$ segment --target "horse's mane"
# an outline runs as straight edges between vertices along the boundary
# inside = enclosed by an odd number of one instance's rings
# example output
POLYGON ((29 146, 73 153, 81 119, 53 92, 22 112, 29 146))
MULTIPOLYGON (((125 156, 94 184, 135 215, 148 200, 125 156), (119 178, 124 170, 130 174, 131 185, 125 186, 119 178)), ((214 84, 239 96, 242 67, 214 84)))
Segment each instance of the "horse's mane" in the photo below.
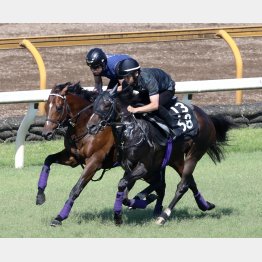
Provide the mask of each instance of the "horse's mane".
MULTIPOLYGON (((152 141, 156 142, 158 144, 162 144, 162 140, 163 142, 166 138, 166 135, 163 130, 153 123, 149 121, 141 114, 137 114, 136 117, 142 127, 148 135, 148 138, 152 141)), ((142 95, 138 94, 134 94, 133 89, 133 88, 129 86, 129 88, 122 89, 124 90, 118 94, 118 98, 122 101, 121 102, 127 105, 130 104, 135 107, 136 106, 140 106, 148 103, 146 98, 142 95)))
POLYGON ((69 86, 73 84, 70 82, 66 82, 64 83, 59 83, 54 85, 53 89, 52 89, 54 93, 59 93, 67 86, 69 86))
POLYGON ((85 99, 85 100, 94 101, 98 95, 97 92, 85 90, 81 85, 79 80, 78 82, 74 83, 68 82, 64 83, 56 84, 54 88, 54 92, 60 92, 67 86, 68 86, 67 90, 69 93, 77 95, 85 99))

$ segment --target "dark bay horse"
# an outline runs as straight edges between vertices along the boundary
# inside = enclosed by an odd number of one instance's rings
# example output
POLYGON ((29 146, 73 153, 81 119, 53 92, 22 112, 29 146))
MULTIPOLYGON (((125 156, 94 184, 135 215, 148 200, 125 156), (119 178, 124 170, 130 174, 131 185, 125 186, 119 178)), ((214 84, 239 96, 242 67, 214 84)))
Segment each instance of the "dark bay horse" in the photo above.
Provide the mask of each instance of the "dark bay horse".
MULTIPOLYGON (((129 185, 139 179, 143 179, 150 184, 155 179, 154 184, 162 182, 154 176, 163 168, 167 145, 160 145, 156 139, 159 136, 158 129, 149 122, 142 119, 136 119, 133 114, 127 111, 127 108, 133 95, 129 92, 116 93, 116 91, 102 93, 98 96, 94 104, 94 113, 88 123, 89 132, 98 134, 106 126, 111 126, 114 134, 118 150, 121 157, 121 165, 125 171, 123 178, 119 181, 117 194, 114 206, 114 220, 117 225, 122 224, 122 204, 131 206, 135 203, 129 200, 127 195, 129 185)), ((226 118, 222 116, 209 116, 197 106, 192 105, 195 116, 199 127, 197 135, 186 140, 180 139, 171 142, 172 146, 169 156, 169 160, 165 163, 175 169, 181 178, 176 190, 174 197, 168 206, 156 220, 156 224, 163 225, 170 215, 172 210, 188 189, 192 190, 196 203, 201 210, 205 211, 213 209, 215 205, 205 200, 198 189, 193 176, 193 172, 198 162, 206 152, 214 163, 220 162, 223 157, 223 146, 227 144, 227 131, 235 125, 226 118)))
MULTIPOLYGON (((104 128, 103 131, 96 135, 90 135, 87 131, 86 125, 93 111, 93 103, 98 93, 86 91, 82 93, 82 89, 79 83, 74 84, 66 83, 54 86, 51 91, 47 103, 45 104, 47 117, 42 134, 47 140, 51 140, 57 129, 62 126, 66 126, 67 129, 64 140, 64 149, 57 153, 49 155, 46 158, 38 182, 38 191, 36 199, 36 205, 42 205, 45 201, 45 190, 50 171, 50 168, 53 163, 75 167, 81 164, 84 168, 78 181, 71 191, 69 197, 61 211, 52 222, 51 226, 61 225, 63 220, 67 218, 76 199, 87 184, 93 177, 98 169, 102 169, 106 170, 117 166, 117 157, 114 139, 111 128, 109 127, 104 128)), ((148 195, 153 190, 149 188, 150 192, 146 189, 140 193, 148 195)), ((154 199, 151 197, 145 204, 151 203, 154 199)))

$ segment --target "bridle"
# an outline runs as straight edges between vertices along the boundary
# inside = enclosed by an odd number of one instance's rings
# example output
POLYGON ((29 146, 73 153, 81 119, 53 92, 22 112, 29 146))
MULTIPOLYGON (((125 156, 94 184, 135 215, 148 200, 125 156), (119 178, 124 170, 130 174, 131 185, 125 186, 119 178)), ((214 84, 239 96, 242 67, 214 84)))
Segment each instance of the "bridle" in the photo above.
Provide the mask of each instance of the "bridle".
POLYGON ((97 130, 95 134, 96 134, 100 131, 107 126, 111 126, 113 125, 120 124, 124 125, 121 123, 111 122, 111 119, 113 119, 116 107, 116 101, 109 96, 107 100, 102 96, 97 100, 95 102, 94 107, 94 113, 98 115, 101 119, 97 124, 96 126, 98 126, 97 130), (96 105, 102 98, 104 102, 105 102, 109 101, 111 104, 110 110, 106 112, 98 109, 95 109, 96 107, 96 105))
POLYGON ((69 124, 73 127, 75 126, 78 119, 81 113, 87 109, 93 106, 93 103, 92 103, 81 110, 75 115, 74 116, 70 117, 70 107, 69 106, 66 99, 66 95, 62 95, 53 93, 53 94, 48 95, 51 96, 59 97, 64 100, 63 111, 61 114, 60 118, 57 120, 55 120, 48 118, 45 120, 57 125, 56 130, 61 128, 69 124), (70 118, 68 118, 65 116, 69 116, 70 118), (63 118, 64 116, 64 120, 63 118))
POLYGON ((60 128, 64 127, 65 123, 67 120, 66 116, 69 114, 70 110, 68 104, 66 100, 66 97, 67 96, 58 94, 52 93, 48 96, 52 96, 59 97, 63 100, 64 100, 63 111, 62 110, 61 115, 59 119, 58 120, 54 120, 49 118, 46 119, 46 123, 48 121, 57 125, 56 129, 60 129, 60 128), (64 120, 63 118, 64 116, 64 120))
MULTIPOLYGON (((122 149, 131 147, 136 146, 140 144, 145 140, 152 148, 153 146, 148 137, 145 131, 135 117, 133 113, 130 113, 130 116, 132 116, 132 122, 125 121, 115 122, 110 121, 113 119, 116 108, 116 100, 111 97, 109 95, 107 100, 105 100, 103 96, 98 100, 95 102, 94 109, 94 113, 98 115, 102 119, 97 123, 98 129, 97 127, 95 135, 96 134, 100 131, 106 126, 110 126, 115 129, 118 126, 125 126, 134 124, 134 123, 138 125, 138 126, 141 130, 143 134, 142 138, 136 143, 131 145, 125 146, 122 141, 120 146, 122 149), (102 111, 103 110, 95 109, 96 105, 102 97, 104 101, 108 101, 112 104, 111 105, 110 109, 106 112, 102 111)), ((127 117, 128 116, 124 116, 124 113, 120 113, 120 118, 122 119, 127 117)))

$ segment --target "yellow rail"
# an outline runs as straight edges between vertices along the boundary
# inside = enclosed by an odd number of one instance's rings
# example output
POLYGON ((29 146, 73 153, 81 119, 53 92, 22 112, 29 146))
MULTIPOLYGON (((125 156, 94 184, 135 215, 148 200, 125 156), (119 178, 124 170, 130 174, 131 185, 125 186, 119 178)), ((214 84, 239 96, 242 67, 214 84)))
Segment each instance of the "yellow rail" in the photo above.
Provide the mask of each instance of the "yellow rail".
POLYGON ((66 46, 89 45, 112 44, 145 42, 162 41, 187 40, 219 39, 217 32, 220 30, 224 30, 232 37, 262 37, 262 25, 260 26, 250 26, 228 27, 205 28, 191 29, 165 30, 146 31, 136 32, 107 33, 95 34, 60 35, 56 36, 28 37, 10 38, 0 39, 0 49, 15 49, 22 48, 19 44, 23 39, 27 39, 36 47, 51 47, 66 46))
MULTIPOLYGON (((31 53, 35 60, 38 66, 40 78, 40 89, 42 90, 46 89, 46 71, 44 63, 42 58, 39 52, 38 51, 30 41, 26 39, 24 39, 20 42, 20 46, 27 48, 31 53)), ((39 104, 39 115, 43 115, 45 114, 45 110, 44 108, 45 102, 44 104, 43 102, 39 104)))
MULTIPOLYGON (((239 50, 235 42, 232 38, 227 32, 223 30, 219 30, 217 34, 217 35, 221 37, 227 42, 231 49, 233 53, 235 58, 236 70, 236 78, 242 78, 243 74, 243 63, 241 55, 239 50)), ((238 90, 237 92, 236 90, 236 104, 238 105, 242 104, 243 94, 242 90, 238 90)))

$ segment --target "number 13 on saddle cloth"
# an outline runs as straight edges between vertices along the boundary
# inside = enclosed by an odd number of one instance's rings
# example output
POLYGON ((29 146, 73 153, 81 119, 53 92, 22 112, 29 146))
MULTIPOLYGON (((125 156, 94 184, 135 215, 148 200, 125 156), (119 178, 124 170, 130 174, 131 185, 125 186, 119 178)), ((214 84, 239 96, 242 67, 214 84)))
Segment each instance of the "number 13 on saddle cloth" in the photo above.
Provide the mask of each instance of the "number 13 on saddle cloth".
POLYGON ((175 126, 176 132, 184 136, 185 138, 190 137, 194 137, 198 132, 198 123, 193 110, 193 105, 188 105, 179 101, 178 101, 172 106, 171 106, 169 111, 172 116, 175 123, 175 126))

